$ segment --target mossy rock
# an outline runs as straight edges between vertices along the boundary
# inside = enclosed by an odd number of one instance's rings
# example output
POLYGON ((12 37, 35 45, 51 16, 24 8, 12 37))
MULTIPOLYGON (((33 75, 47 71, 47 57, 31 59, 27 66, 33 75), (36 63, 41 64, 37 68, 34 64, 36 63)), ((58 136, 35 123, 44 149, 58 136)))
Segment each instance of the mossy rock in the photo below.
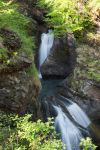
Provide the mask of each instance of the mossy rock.
POLYGON ((90 83, 91 86, 95 86, 99 88, 100 86, 100 55, 98 49, 88 46, 90 45, 84 44, 79 44, 76 50, 77 54, 77 62, 75 67, 74 72, 67 80, 67 82, 68 86, 76 92, 80 94, 81 96, 82 94, 83 92, 84 94, 84 89, 87 83, 90 83))
MULTIPOLYGON (((4 68, 7 68, 10 66, 12 66, 11 61, 12 63, 12 59, 16 61, 18 60, 18 56, 21 56, 23 53, 28 57, 26 58, 30 60, 28 61, 32 61, 31 65, 32 67, 30 68, 32 68, 30 72, 33 76, 37 77, 36 70, 34 63, 34 59, 33 50, 35 47, 35 42, 34 33, 36 33, 32 31, 33 33, 32 35, 31 32, 31 28, 30 24, 32 23, 33 27, 32 30, 36 30, 35 29, 35 25, 36 25, 32 19, 26 16, 25 16, 19 12, 20 3, 17 3, 17 1, 13 1, 7 0, 9 1, 3 0, 1 0, 0 3, 0 36, 2 36, 2 40, 0 38, 0 44, 2 42, 2 49, 6 49, 7 51, 7 58, 5 52, 4 55, 4 56, 6 59, 3 60, 3 64, 0 68, 3 68, 5 70, 4 68), (33 71, 34 70, 36 71, 33 71)), ((28 68, 30 65, 27 66, 27 67, 28 68)), ((13 69, 10 68, 12 71, 13 69)), ((7 72, 8 69, 5 71, 7 72)), ((18 68, 17 65, 16 68, 18 68)), ((24 67, 23 64, 22 66, 24 67)), ((16 70, 17 72, 17 69, 16 70)))

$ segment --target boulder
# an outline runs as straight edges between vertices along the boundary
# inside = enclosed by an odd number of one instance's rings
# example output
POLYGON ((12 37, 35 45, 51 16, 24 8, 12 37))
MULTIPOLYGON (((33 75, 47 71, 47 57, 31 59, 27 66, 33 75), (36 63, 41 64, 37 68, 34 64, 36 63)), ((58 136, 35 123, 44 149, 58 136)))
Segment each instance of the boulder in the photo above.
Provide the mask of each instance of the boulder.
POLYGON ((42 75, 47 76, 60 76, 65 77, 69 75, 72 71, 74 67, 76 58, 75 47, 75 40, 73 34, 69 33, 64 36, 59 38, 56 38, 55 37, 53 46, 48 57, 44 63, 41 67, 41 69, 42 75))

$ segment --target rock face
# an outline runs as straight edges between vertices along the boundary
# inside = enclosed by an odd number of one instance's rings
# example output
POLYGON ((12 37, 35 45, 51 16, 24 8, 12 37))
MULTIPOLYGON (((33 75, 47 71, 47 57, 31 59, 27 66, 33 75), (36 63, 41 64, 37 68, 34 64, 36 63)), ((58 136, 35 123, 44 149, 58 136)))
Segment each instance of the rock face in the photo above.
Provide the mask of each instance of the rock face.
POLYGON ((20 114, 24 114, 28 112, 35 114, 33 115, 36 116, 37 116, 38 106, 37 97, 39 93, 39 89, 40 87, 38 82, 34 80, 33 79, 32 77, 28 76, 26 72, 25 71, 21 71, 13 74, 5 75, 1 76, 0 79, 0 109, 5 110, 9 112, 12 112, 20 114))
MULTIPOLYGON (((15 50, 13 49, 15 48, 10 47, 12 45, 18 48, 19 43, 17 43, 16 38, 14 38, 12 43, 10 39, 13 36, 13 32, 8 31, 12 36, 9 36, 9 40, 11 43, 9 47, 9 44, 10 43, 7 43, 3 42, 3 38, 0 42, 0 47, 2 50, 2 51, 6 50, 7 56, 8 56, 5 60, 4 57, 1 57, 0 66, 0 110, 2 110, 6 112, 10 112, 20 114, 20 115, 24 114, 28 112, 32 113, 34 117, 34 119, 38 116, 39 108, 39 104, 37 100, 39 94, 40 88, 40 83, 38 79, 35 79, 37 78, 33 76, 28 73, 28 67, 29 69, 33 62, 34 63, 32 59, 29 59, 27 55, 23 52, 16 55, 14 55, 12 49, 15 50), (6 62, 9 60, 9 63, 6 62), (8 48, 12 48, 10 49, 8 48), (14 44, 15 43, 17 44, 14 44)), ((4 33, 2 29, 2 33, 4 37, 5 33, 5 31, 4 33)), ((5 53, 3 52, 3 56, 5 56, 5 53)), ((0 56, 2 56, 2 53, 0 53, 1 54, 0 56)), ((5 37, 4 39, 6 39, 5 37)))
POLYGON ((83 46, 82 44, 77 46, 79 47, 76 49, 77 53, 77 61, 76 66, 74 70, 74 73, 68 77, 68 78, 63 81, 60 92, 64 95, 72 97, 74 101, 80 105, 87 113, 89 115, 93 118, 96 119, 100 119, 100 79, 99 72, 100 66, 99 61, 100 57, 98 49, 91 47, 90 46, 85 44, 83 46))
POLYGON ((31 18, 36 20, 39 24, 44 24, 44 15, 46 14, 45 10, 41 9, 37 7, 36 6, 37 0, 32 1, 34 0, 27 1, 29 0, 18 0, 16 1, 20 2, 20 9, 21 13, 22 13, 27 16, 31 16, 31 18))
POLYGON ((60 76, 65 77, 69 75, 72 71, 74 67, 76 58, 75 47, 75 40, 73 34, 67 34, 64 36, 59 38, 55 38, 53 46, 49 56, 48 57, 44 63, 41 68, 42 75, 47 76, 60 76))
MULTIPOLYGON (((28 112, 29 113, 33 114, 33 118, 34 120, 38 118, 40 116, 39 113, 39 108, 40 108, 38 100, 38 96, 40 91, 41 85, 39 80, 37 77, 37 75, 35 75, 34 58, 32 50, 30 55, 26 52, 22 45, 23 44, 22 41, 21 36, 14 30, 8 28, 2 27, 4 28, 0 28, 0 110, 5 111, 3 112, 13 113, 21 115, 23 115, 28 112)), ((27 29, 30 33, 31 27, 31 25, 29 30, 29 28, 27 29)))
POLYGON ((7 47, 9 51, 12 50, 14 51, 20 48, 21 48, 21 40, 19 36, 18 37, 17 33, 15 33, 9 30, 4 28, 0 28, 0 34, 3 38, 4 36, 4 42, 3 42, 6 47, 7 45, 7 47))
POLYGON ((10 59, 10 64, 0 64, 0 110, 2 110, 6 112, 16 113, 22 115, 28 112, 32 114, 33 114, 34 119, 38 117, 39 115, 39 108, 38 97, 40 90, 40 81, 33 76, 28 73, 28 69, 32 64, 33 63, 32 60, 28 59, 26 55, 24 53, 17 56, 14 58, 10 59))

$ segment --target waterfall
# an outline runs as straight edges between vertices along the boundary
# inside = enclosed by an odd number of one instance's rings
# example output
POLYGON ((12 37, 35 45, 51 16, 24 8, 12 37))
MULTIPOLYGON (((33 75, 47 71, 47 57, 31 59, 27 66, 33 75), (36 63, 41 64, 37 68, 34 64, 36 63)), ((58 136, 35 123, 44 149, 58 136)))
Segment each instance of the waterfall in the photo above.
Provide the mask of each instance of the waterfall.
MULTIPOLYGON (((46 82, 46 84, 40 96, 41 104, 44 116, 44 119, 46 119, 49 117, 54 117, 54 121, 56 129, 57 132, 60 133, 62 140, 66 147, 66 150, 81 150, 79 146, 80 140, 85 137, 90 136, 89 134, 88 127, 90 126, 91 122, 88 117, 82 109, 75 103, 70 99, 65 97, 58 94, 59 91, 56 90, 57 84, 56 86, 54 79, 51 83, 51 79, 50 82, 46 82), (44 97, 43 95, 44 93, 44 97)), ((39 78, 42 78, 41 71, 41 69, 40 69, 46 59, 50 53, 50 51, 52 47, 54 39, 54 34, 53 36, 52 30, 49 30, 48 33, 43 33, 41 36, 41 43, 39 51, 39 78)), ((57 82, 58 84, 58 81, 57 82)))
POLYGON ((65 99, 65 104, 66 102, 65 106, 66 104, 66 109, 68 110, 70 114, 77 123, 83 127, 86 128, 91 124, 91 122, 87 115, 86 114, 78 105, 67 98, 66 98, 62 96, 60 97, 64 99, 65 99), (67 100, 70 104, 68 106, 67 102, 67 100))
POLYGON ((70 99, 60 95, 54 95, 54 97, 52 96, 50 100, 50 98, 46 100, 46 96, 42 106, 43 104, 43 110, 45 111, 44 115, 47 117, 54 117, 54 119, 56 130, 60 135, 62 140, 66 147, 66 150, 81 150, 79 146, 80 140, 83 138, 90 136, 89 131, 88 129, 91 123, 90 119, 88 117, 82 109, 75 103, 70 99))
POLYGON ((77 128, 78 127, 74 125, 71 121, 65 114, 60 107, 54 106, 54 107, 57 112, 57 117, 55 119, 55 125, 58 130, 59 128, 59 132, 61 133, 62 140, 63 142, 66 146, 66 150, 77 150, 81 149, 79 147, 80 139, 83 137, 80 130, 77 128))
POLYGON ((42 33, 41 38, 41 43, 39 51, 39 78, 42 78, 41 71, 40 73, 40 68, 48 56, 52 47, 54 39, 54 33, 53 35, 52 30, 48 30, 48 33, 42 33))

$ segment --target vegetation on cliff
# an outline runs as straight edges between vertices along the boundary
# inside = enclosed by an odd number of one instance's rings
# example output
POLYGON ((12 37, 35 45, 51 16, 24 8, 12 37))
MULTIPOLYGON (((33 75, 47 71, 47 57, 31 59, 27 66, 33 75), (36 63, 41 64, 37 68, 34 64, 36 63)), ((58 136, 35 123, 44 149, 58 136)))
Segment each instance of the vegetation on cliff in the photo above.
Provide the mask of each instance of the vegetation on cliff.
POLYGON ((74 32, 78 31, 82 31, 85 28, 91 27, 92 21, 90 17, 89 10, 88 6, 86 2, 82 2, 78 0, 71 0, 73 1, 67 0, 68 1, 64 0, 39 0, 38 3, 39 6, 47 10, 47 14, 45 18, 49 26, 54 27, 54 30, 57 35, 60 35, 65 33, 66 32, 70 32, 74 31, 74 32))
POLYGON ((31 36, 29 35, 28 30, 29 24, 31 20, 27 17, 26 17, 22 14, 18 12, 18 5, 14 3, 15 2, 9 0, 8 2, 3 0, 1 0, 0 3, 0 28, 7 28, 7 29, 17 33, 21 39, 22 45, 21 49, 20 50, 24 51, 30 55, 32 55, 32 49, 34 45, 33 41, 34 42, 31 36))
MULTIPOLYGON (((16 58, 16 57, 24 52, 28 58, 34 61, 33 50, 35 46, 35 42, 34 37, 29 34, 29 32, 30 24, 32 20, 29 18, 20 13, 18 10, 19 7, 18 4, 13 1, 9 0, 10 1, 2 0, 0 2, 0 59, 2 63, 7 65, 10 64, 10 58, 14 57, 15 60, 16 58)), ((36 72, 35 66, 36 65, 32 64, 32 67, 30 67, 34 70, 30 72, 34 72, 36 77, 36 72)))
POLYGON ((98 42, 100 42, 100 40, 98 41, 99 37, 97 36, 100 35, 93 32, 95 25, 99 25, 100 7, 100 1, 98 0, 86 0, 88 1, 80 0, 71 0, 73 1, 67 0, 68 1, 64 0, 38 0, 38 2, 37 4, 40 9, 42 9, 41 8, 45 10, 46 14, 44 18, 44 19, 48 25, 48 26, 53 28, 55 33, 55 35, 60 36, 66 33, 67 32, 73 32, 76 38, 78 38, 80 41, 80 38, 85 39, 91 38, 90 34, 92 34, 92 38, 92 40, 94 36, 95 38, 98 42), (88 37, 86 38, 85 33, 89 32, 88 37), (90 29, 90 33, 89 31, 90 29))

